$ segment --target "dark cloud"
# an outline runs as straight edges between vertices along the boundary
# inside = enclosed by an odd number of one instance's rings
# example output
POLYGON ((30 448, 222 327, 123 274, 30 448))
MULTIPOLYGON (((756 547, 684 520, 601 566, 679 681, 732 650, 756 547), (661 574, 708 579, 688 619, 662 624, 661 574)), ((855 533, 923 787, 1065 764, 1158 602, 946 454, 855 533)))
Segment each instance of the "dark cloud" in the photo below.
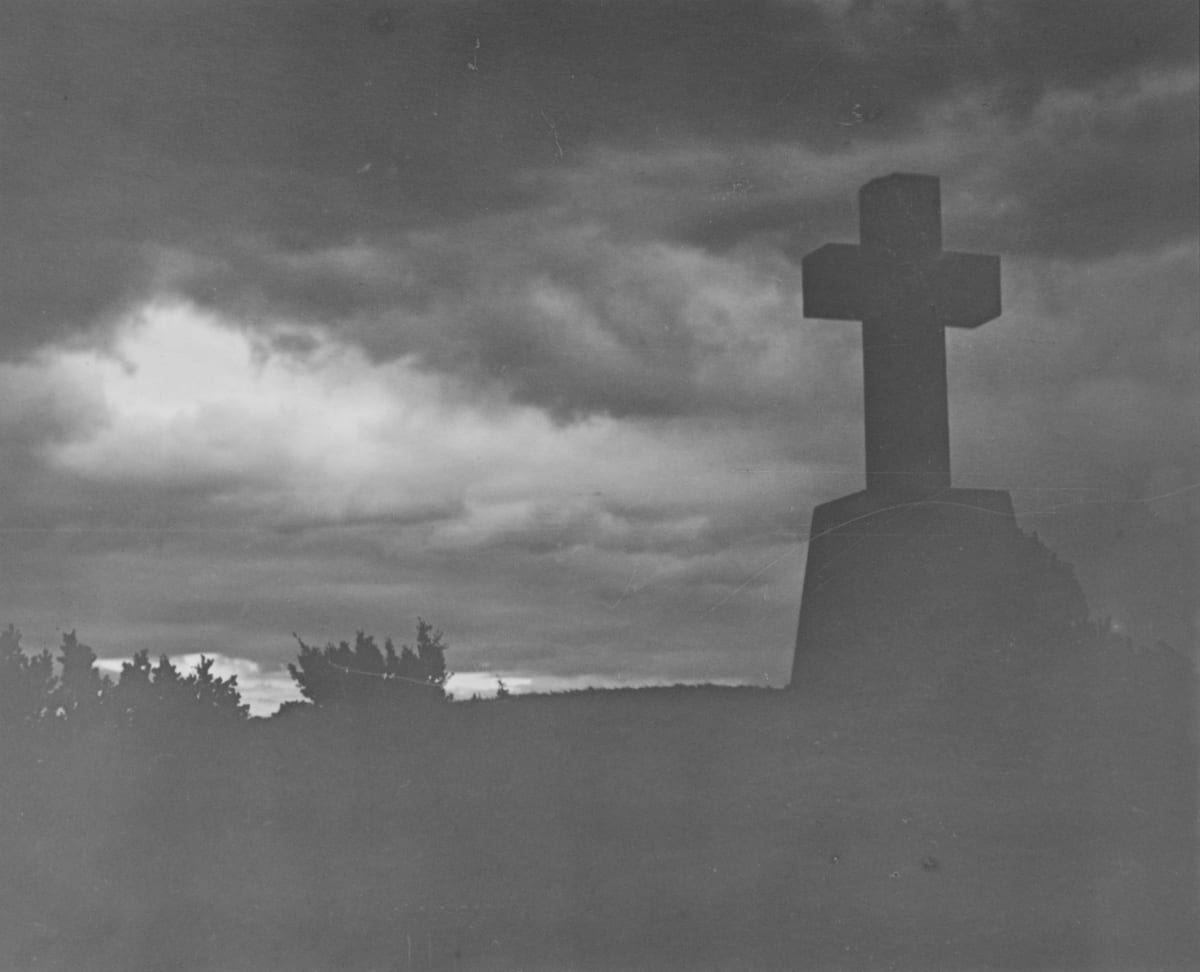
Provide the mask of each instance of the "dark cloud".
POLYGON ((1151 250, 1195 236, 1200 200, 1200 180, 1195 163, 1200 126, 1194 75, 1156 92, 1153 83, 1085 96, 1069 96, 1047 104, 1025 136, 1014 134, 1009 146, 998 145, 1004 161, 976 186, 998 203, 999 217, 966 229, 968 238, 993 241, 988 245, 1010 252, 1091 259, 1134 250, 1151 250))
POLYGON ((965 484, 1009 488, 1027 527, 1041 534, 1064 558, 1078 565, 1079 576, 1097 611, 1114 615, 1143 644, 1162 638, 1179 647, 1196 645, 1195 581, 1200 564, 1200 507, 1196 502, 1200 477, 1200 395, 1194 378, 1200 298, 1196 285, 1197 248, 1183 243, 1154 253, 1132 252, 1089 263, 1038 258, 1009 262, 1006 316, 974 332, 953 334, 949 347, 956 479, 965 484))
MULTIPOLYGON (((597 146, 624 146, 650 155, 680 142, 705 143, 727 154, 760 142, 797 143, 830 153, 850 143, 895 141, 909 136, 931 106, 974 90, 992 99, 996 110, 1028 114, 1046 94, 1194 64, 1195 4, 1191 3, 748 3, 410 3, 67 3, 6 3, 0 24, 6 73, 0 194, 5 200, 6 228, 0 259, 6 346, 23 349, 105 318, 155 288, 163 246, 194 253, 241 253, 248 273, 261 258, 252 247, 295 252, 534 206, 539 202, 528 173, 580 166, 597 146)), ((688 236, 715 242, 792 214, 760 193, 709 213, 674 214, 688 236)), ((344 306, 355 299, 346 280, 292 280, 291 299, 344 306)), ((1137 214, 1179 224, 1163 200, 1181 188, 1177 175, 1157 192, 1151 179, 1134 182, 1137 214)), ((1033 178, 1018 190, 1023 209, 1036 214, 1070 188, 1057 181, 1033 178)), ((1188 140, 1165 119, 1116 136, 1126 141, 1147 134, 1176 155, 1188 140)), ((1072 208, 1081 232, 1048 233, 1039 245, 1065 246, 1088 233, 1086 201, 1072 208)), ((1115 170, 1118 153, 1101 145, 1105 166, 1115 170)), ((1094 215, 1111 223, 1123 214, 1109 206, 1094 215)), ((773 191, 805 195, 794 181, 773 191)))
POLYGON ((799 315, 798 274, 775 249, 767 249, 735 261, 714 257, 692 247, 628 238, 604 225, 539 214, 483 220, 449 231, 415 233, 367 247, 310 253, 304 257, 275 253, 215 258, 190 266, 174 277, 174 286, 197 301, 215 304, 246 322, 280 316, 333 326, 381 360, 413 355, 426 368, 462 376, 481 390, 495 389, 567 420, 588 414, 667 416, 686 414, 764 412, 820 397, 832 408, 839 397, 806 359, 827 337, 793 327, 799 315))
POLYGON ((3 600, 29 630, 76 625, 103 650, 213 650, 278 662, 291 629, 316 642, 364 628, 405 637, 398 604, 444 622, 462 651, 453 664, 545 672, 717 677, 785 671, 811 504, 861 485, 860 366, 857 327, 802 319, 794 257, 829 240, 855 238, 857 185, 891 169, 942 175, 948 246, 1004 253, 1006 318, 951 344, 956 477, 1011 488, 1034 520, 1048 511, 1039 492, 1085 487, 1103 514, 1041 517, 1102 603, 1149 631, 1155 622, 1186 638, 1194 508, 1123 517, 1113 511, 1197 481, 1194 423, 1197 7, 1193 2, 875 2, 433 2, 14 0, 0 8, 0 205, 0 358, 19 361, 2 372, 3 600), (89 383, 98 364, 56 370, 54 354, 106 340, 121 350, 128 312, 177 299, 249 334, 260 363, 298 361, 272 395, 343 354, 365 400, 313 380, 304 394, 348 409, 387 400, 353 427, 322 427, 320 410, 176 419, 150 435, 89 383), (102 438, 114 422, 114 440, 72 464, 63 457, 102 438))

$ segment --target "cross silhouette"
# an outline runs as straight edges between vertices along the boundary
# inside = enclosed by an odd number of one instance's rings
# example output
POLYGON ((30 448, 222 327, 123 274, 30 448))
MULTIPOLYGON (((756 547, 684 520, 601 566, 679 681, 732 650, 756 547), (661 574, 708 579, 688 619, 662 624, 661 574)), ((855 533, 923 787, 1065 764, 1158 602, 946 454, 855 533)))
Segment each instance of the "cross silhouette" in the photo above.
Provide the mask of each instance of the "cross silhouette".
POLYGON ((860 245, 827 244, 802 259, 804 317, 862 320, 867 490, 907 494, 926 494, 950 488, 949 432, 944 328, 951 327, 975 328, 1001 314, 999 257, 942 251, 940 180, 928 175, 894 174, 867 182, 859 192, 860 245))

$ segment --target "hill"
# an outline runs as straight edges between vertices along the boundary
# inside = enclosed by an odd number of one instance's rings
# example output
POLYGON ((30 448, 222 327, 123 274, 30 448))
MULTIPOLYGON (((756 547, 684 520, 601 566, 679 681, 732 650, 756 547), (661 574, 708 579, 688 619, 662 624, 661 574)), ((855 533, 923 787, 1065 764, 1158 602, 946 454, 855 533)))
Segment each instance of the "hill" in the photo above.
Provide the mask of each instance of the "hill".
POLYGON ((1191 718, 1194 677, 1175 655, 1106 643, 1049 673, 1024 674, 1018 706, 982 706, 970 686, 917 705, 861 700, 806 700, 787 692, 709 687, 602 692, 380 709, 294 707, 272 720, 141 733, 111 728, 46 748, 4 748, 0 964, 5 969, 651 970, 1188 968, 1195 957, 1195 752, 1191 718))

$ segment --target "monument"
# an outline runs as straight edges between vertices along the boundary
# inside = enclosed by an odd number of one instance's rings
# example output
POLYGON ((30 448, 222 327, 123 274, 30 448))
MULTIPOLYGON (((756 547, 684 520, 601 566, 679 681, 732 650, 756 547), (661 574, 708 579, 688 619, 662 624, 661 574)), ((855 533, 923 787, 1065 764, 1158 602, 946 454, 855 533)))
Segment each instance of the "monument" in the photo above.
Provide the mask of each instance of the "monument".
POLYGON ((1005 640, 1025 600, 1039 595, 1031 586, 1041 545, 1018 529, 1009 495, 1005 491, 955 488, 951 484, 945 341, 945 327, 975 328, 1000 315, 1000 258, 942 250, 940 181, 928 175, 893 174, 868 182, 859 192, 860 244, 827 244, 802 259, 804 316, 862 322, 866 490, 817 506, 813 512, 791 682, 793 690, 859 695, 910 688, 934 693, 961 674, 964 661, 980 644, 1005 640))

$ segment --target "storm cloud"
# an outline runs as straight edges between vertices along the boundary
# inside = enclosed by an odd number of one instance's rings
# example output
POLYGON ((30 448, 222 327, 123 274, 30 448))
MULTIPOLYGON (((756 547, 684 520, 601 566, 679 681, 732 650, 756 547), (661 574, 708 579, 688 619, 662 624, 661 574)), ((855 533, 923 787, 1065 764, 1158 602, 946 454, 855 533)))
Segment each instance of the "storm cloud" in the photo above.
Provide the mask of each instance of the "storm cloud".
POLYGON ((34 640, 75 625, 102 650, 210 650, 277 668, 296 628, 312 641, 367 625, 399 635, 417 612, 436 619, 464 648, 455 665, 523 674, 780 679, 786 667, 811 504, 857 488, 862 474, 858 328, 800 318, 798 256, 827 241, 855 239, 857 186, 891 170, 941 175, 948 246, 1003 255, 1006 316, 950 343, 956 478, 1013 490, 1026 521, 1076 561, 1095 604, 1145 637, 1194 638, 1197 442, 1197 5, 1189 2, 611 2, 7 2, 0 14, 0 202, 0 463, 5 569, 0 603, 34 640))

